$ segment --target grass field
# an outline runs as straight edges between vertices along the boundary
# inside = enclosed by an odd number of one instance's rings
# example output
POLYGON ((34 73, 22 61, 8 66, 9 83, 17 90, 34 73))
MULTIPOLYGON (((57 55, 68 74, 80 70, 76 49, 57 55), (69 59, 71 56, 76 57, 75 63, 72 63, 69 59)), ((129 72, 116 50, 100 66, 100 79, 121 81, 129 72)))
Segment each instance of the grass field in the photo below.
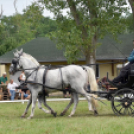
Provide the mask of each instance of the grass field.
MULTIPOLYGON (((49 114, 42 113, 44 112, 40 110, 36 106, 34 118, 30 120, 26 119, 21 119, 20 117, 22 113, 23 113, 27 103, 25 101, 25 104, 19 103, 1 103, 0 106, 0 134, 133 134, 134 132, 134 118, 125 116, 119 117, 114 115, 113 111, 112 111, 110 102, 106 101, 107 105, 107 106, 103 105, 100 102, 98 107, 99 115, 94 117, 93 113, 89 112, 87 106, 87 101, 80 101, 76 110, 76 112, 74 116, 70 118, 68 116, 72 108, 72 106, 69 110, 65 116, 59 116, 60 113, 66 105, 67 105, 68 101, 64 102, 48 102, 48 103, 57 113, 58 114, 56 118, 49 114)), ((29 111, 29 112, 27 116, 29 116, 31 111, 31 107, 29 111)))

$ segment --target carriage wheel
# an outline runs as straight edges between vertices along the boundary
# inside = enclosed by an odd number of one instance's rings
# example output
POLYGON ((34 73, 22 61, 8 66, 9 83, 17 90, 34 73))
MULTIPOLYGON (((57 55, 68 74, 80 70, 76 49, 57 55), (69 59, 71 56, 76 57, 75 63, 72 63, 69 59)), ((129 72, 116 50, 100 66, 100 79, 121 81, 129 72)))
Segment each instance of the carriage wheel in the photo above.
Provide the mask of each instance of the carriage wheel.
POLYGON ((126 88, 125 89, 121 89, 116 92, 113 96, 111 101, 112 107, 113 110, 116 115, 134 115, 134 90, 126 88))

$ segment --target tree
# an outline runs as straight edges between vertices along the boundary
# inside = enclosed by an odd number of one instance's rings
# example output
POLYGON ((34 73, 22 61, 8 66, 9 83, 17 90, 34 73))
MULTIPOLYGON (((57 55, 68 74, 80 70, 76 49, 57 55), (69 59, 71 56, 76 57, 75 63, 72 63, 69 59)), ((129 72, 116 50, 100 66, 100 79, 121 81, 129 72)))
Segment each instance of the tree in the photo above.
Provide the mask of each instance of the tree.
POLYGON ((124 24, 126 23, 125 19, 120 19, 122 13, 127 11, 127 8, 123 6, 127 4, 125 0, 73 0, 40 0, 41 3, 44 4, 47 9, 54 13, 57 24, 58 29, 57 32, 55 32, 51 33, 52 37, 56 38, 57 39, 57 43, 59 47, 64 47, 66 51, 65 50, 65 55, 70 63, 73 62, 81 56, 81 51, 85 58, 86 60, 86 64, 95 63, 96 61, 96 47, 100 44, 97 42, 99 38, 103 38, 105 34, 109 32, 115 35, 123 30, 125 26, 124 24), (62 13, 62 12, 65 8, 67 10, 67 14, 65 17, 62 13))
MULTIPOLYGON (((133 29, 134 27, 134 0, 128 0, 130 4, 132 10, 133 20, 133 29)), ((133 30, 134 32, 134 29, 133 30)))
MULTIPOLYGON (((42 36, 40 37, 45 37, 47 33, 56 30, 56 24, 55 20, 51 20, 51 19, 42 15, 43 11, 44 10, 40 9, 36 4, 38 3, 32 3, 32 5, 28 6, 27 9, 24 10, 24 14, 19 14, 17 11, 17 6, 16 9, 16 14, 15 14, 12 16, 2 16, 1 14, 0 33, 0 55, 4 54, 5 52, 10 51, 15 48, 37 37, 42 36)), ((17 0, 13 1, 16 2, 17 0)), ((1 13, 2 15, 2 12, 1 13)))
POLYGON ((127 25, 126 32, 127 33, 134 33, 134 25, 133 14, 131 13, 129 13, 126 19, 127 21, 128 27, 127 25))

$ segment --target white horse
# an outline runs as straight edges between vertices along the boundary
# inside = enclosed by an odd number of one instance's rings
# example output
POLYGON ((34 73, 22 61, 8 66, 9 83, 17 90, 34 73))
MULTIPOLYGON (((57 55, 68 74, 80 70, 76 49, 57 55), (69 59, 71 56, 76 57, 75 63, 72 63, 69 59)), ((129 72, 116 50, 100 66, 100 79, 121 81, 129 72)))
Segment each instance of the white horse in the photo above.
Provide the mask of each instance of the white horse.
MULTIPOLYGON (((94 71, 93 69, 87 66, 81 67, 83 66, 75 65, 69 65, 58 69, 48 70, 45 79, 45 85, 46 87, 50 87, 53 89, 47 88, 45 88, 45 91, 54 91, 54 88, 59 90, 63 88, 63 84, 65 89, 69 84, 71 87, 71 97, 72 95, 70 102, 60 115, 64 115, 67 110, 68 110, 72 103, 74 103, 74 106, 69 116, 71 117, 75 112, 78 102, 78 94, 85 96, 88 102, 88 109, 94 112, 94 114, 98 114, 96 107, 97 103, 96 100, 87 93, 87 87, 89 83, 92 91, 97 91, 98 89, 95 76, 94 71)), ((28 103, 24 113, 22 116, 23 118, 26 115, 30 105, 32 104, 31 114, 29 117, 29 119, 33 117, 34 115, 34 110, 37 98, 38 98, 38 104, 39 108, 43 110, 44 112, 54 114, 52 115, 56 116, 56 113, 46 104, 46 100, 44 94, 40 94, 43 92, 43 86, 40 84, 43 84, 43 76, 45 68, 44 67, 42 68, 35 58, 28 54, 24 53, 22 49, 20 51, 16 51, 14 54, 14 59, 13 57, 12 63, 9 70, 10 74, 14 74, 16 72, 20 69, 23 69, 25 73, 27 80, 25 81, 33 81, 34 84, 28 82, 27 85, 28 88, 31 92, 31 97, 28 103), (41 106, 42 101, 44 104, 49 110, 47 110, 41 107, 41 106)), ((94 97, 96 97, 95 94, 94 97)))

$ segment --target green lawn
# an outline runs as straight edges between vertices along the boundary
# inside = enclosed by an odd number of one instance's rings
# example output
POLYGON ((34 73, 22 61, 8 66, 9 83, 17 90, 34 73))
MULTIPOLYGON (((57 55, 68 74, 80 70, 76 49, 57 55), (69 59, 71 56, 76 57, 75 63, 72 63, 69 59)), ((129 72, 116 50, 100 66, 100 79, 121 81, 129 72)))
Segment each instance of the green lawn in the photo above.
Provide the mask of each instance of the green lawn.
MULTIPOLYGON (((119 117, 115 116, 111 108, 111 103, 106 101, 107 105, 107 106, 104 105, 100 103, 98 107, 99 115, 94 117, 93 113, 89 112, 87 106, 87 102, 85 101, 80 101, 76 110, 76 112, 74 116, 70 118, 68 116, 72 108, 72 106, 69 110, 65 116, 59 116, 60 113, 66 105, 67 105, 68 101, 65 102, 48 102, 49 104, 58 114, 56 118, 49 114, 46 114, 41 110, 36 107, 35 111, 35 115, 33 119, 30 120, 26 119, 21 119, 20 117, 22 113, 23 113, 27 103, 25 101, 25 104, 19 103, 1 103, 0 106, 0 134, 133 134, 134 132, 134 127, 133 129, 134 123, 134 118, 132 117, 123 116, 119 117)), ((30 115, 31 109, 32 108, 30 108, 29 112, 27 116, 30 115)))

